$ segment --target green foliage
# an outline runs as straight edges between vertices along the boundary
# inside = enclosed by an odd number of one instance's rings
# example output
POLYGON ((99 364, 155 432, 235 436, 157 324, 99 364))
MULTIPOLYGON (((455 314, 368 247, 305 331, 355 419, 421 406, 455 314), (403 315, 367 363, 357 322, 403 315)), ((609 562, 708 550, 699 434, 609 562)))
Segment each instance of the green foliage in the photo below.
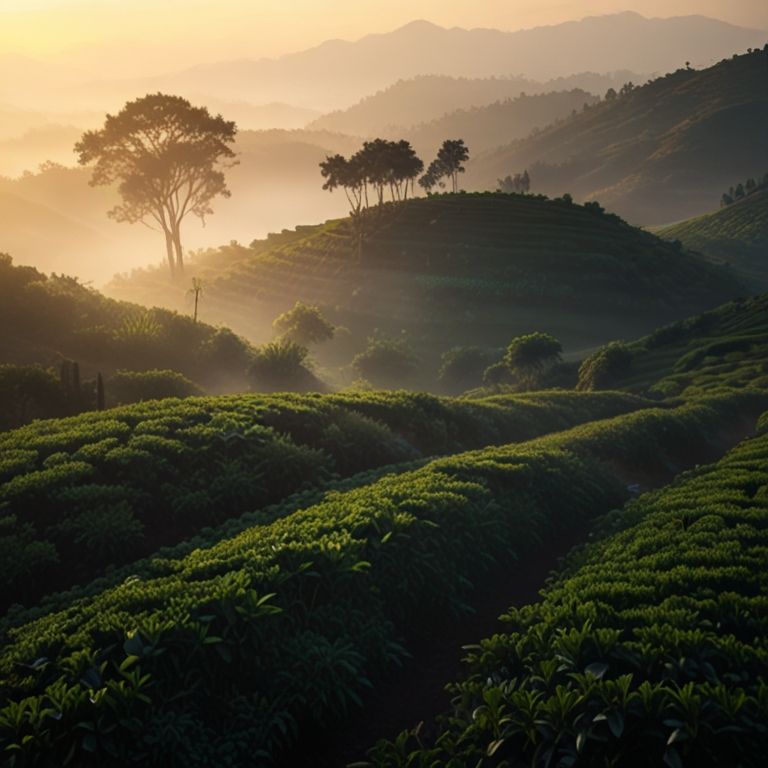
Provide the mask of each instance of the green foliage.
POLYGON ((277 317, 273 323, 273 328, 284 338, 304 347, 332 339, 335 331, 334 326, 324 318, 318 307, 306 305, 298 300, 293 308, 277 317))
POLYGON ((648 402, 626 395, 579 395, 564 393, 463 403, 416 394, 376 392, 325 396, 241 396, 152 401, 56 421, 39 422, 0 436, 0 515, 7 515, 6 528, 0 529, 1 546, 18 546, 17 560, 31 562, 1 584, 2 603, 28 602, 44 594, 95 577, 109 564, 122 564, 211 526, 274 502, 304 487, 315 486, 336 475, 348 476, 371 468, 440 453, 527 438, 587 420, 647 406, 648 402), (35 568, 41 544, 59 566, 35 568))
MULTIPOLYGON (((56 275, 47 277, 33 268, 16 266, 7 258, 0 258, 0 325, 3 329, 3 352, 12 360, 16 349, 26 350, 25 358, 32 354, 48 364, 59 364, 63 357, 67 361, 80 361, 80 373, 87 407, 92 407, 95 398, 85 386, 102 370, 105 375, 119 369, 138 371, 159 369, 176 371, 198 384, 218 386, 225 380, 230 388, 245 389, 245 374, 251 352, 250 345, 227 329, 218 329, 164 309, 149 309, 108 299, 96 291, 79 284, 76 279, 56 275)), ((66 412, 52 410, 44 415, 62 415, 66 412)), ((50 402, 55 405, 56 399, 51 392, 50 402)), ((82 409, 72 407, 70 413, 82 409)))
POLYGON ((454 347, 443 353, 441 360, 441 366, 438 373, 438 383, 450 394, 458 394, 472 388, 479 386, 483 383, 484 372, 493 361, 498 358, 498 354, 492 350, 476 347, 454 347))
MULTIPOLYGON (((15 753, 15 764, 44 763, 68 754, 76 765, 94 759, 101 765, 163 764, 170 765, 291 762, 291 751, 302 734, 346 718, 372 680, 395 667, 405 651, 398 642, 398 626, 427 627, 440 611, 462 611, 470 583, 497 560, 533 550, 550 531, 576 532, 592 518, 613 508, 627 495, 612 462, 625 460, 641 473, 647 466, 636 462, 639 454, 653 465, 661 459, 679 461, 692 441, 703 445, 729 424, 734 410, 757 402, 744 396, 671 410, 648 410, 518 446, 491 448, 451 457, 341 493, 329 493, 322 502, 279 515, 227 538, 180 548, 179 554, 133 563, 130 577, 119 583, 72 593, 57 613, 53 603, 36 620, 7 629, 12 640, 2 653, 3 708, 0 712, 0 746, 15 753), (85 731, 77 725, 83 721, 94 725, 85 731)), ((563 642, 551 652, 573 653, 563 642)), ((477 728, 494 721, 482 717, 477 728)))
POLYGON ((584 360, 579 368, 577 389, 583 391, 592 391, 600 389, 607 389, 615 386, 631 372, 632 358, 632 352, 626 344, 616 340, 599 349, 584 360))
POLYGON ((602 539, 580 551, 547 589, 542 602, 509 611, 503 618, 507 630, 470 647, 466 678, 450 686, 454 708, 435 734, 419 741, 407 732, 395 742, 381 743, 371 752, 371 766, 477 765, 620 765, 629 768, 666 765, 759 766, 765 761, 768 658, 765 569, 768 546, 768 497, 762 492, 768 482, 768 435, 745 441, 717 464, 697 469, 665 489, 645 495, 602 521, 602 539))
POLYGON ((119 371, 107 381, 106 388, 109 405, 125 405, 153 399, 172 398, 180 398, 201 395, 202 391, 188 379, 177 372, 166 370, 138 371, 119 371))
POLYGON ((388 388, 404 388, 413 383, 418 370, 419 362, 405 338, 394 338, 378 335, 369 338, 366 349, 362 352, 356 355, 352 362, 353 369, 361 376, 376 386, 388 388))
POLYGON ((720 389, 757 388, 768 388, 768 293, 748 299, 733 301, 708 312, 658 329, 653 333, 625 347, 631 356, 629 364, 622 373, 616 370, 610 385, 640 391, 647 391, 657 396, 691 396, 720 389))
POLYGON ((551 335, 546 333, 536 332, 512 340, 508 347, 504 357, 504 362, 512 372, 516 375, 523 385, 532 388, 537 384, 545 372, 560 360, 562 349, 560 342, 551 335))
POLYGON ((267 392, 284 391, 302 391, 319 390, 323 388, 306 365, 308 352, 307 348, 289 339, 284 339, 266 344, 255 351, 249 370, 249 374, 254 390, 267 392))
POLYGON ((768 247, 768 185, 762 184, 753 189, 750 194, 714 212, 692 218, 657 230, 657 234, 671 241, 680 240, 685 247, 699 252, 712 262, 728 264, 745 284, 757 290, 766 290, 768 286, 768 268, 765 257, 768 247))
POLYGON ((22 366, 6 364, 0 364, 0 430, 12 429, 36 418, 46 418, 63 414, 66 404, 62 387, 55 375, 39 366, 22 366))

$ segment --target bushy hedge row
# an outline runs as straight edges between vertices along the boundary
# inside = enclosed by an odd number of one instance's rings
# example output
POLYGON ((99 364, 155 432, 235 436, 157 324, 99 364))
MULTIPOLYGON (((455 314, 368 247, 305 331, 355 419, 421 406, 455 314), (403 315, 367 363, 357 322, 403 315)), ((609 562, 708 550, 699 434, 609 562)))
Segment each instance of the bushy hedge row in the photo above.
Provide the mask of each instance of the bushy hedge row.
POLYGON ((630 396, 613 394, 583 397, 561 392, 485 403, 442 400, 423 395, 373 393, 353 396, 239 396, 155 401, 61 420, 37 422, 0 437, 0 607, 33 601, 42 595, 93 579, 107 566, 129 562, 165 544, 172 544, 206 526, 217 524, 337 475, 347 476, 377 466, 504 441, 523 439, 592 419, 632 410, 648 404, 630 396))
POLYGON ((438 766, 620 766, 624 767, 735 766, 747 768, 765 765, 768 743, 768 461, 768 434, 743 442, 717 464, 694 470, 671 486, 646 495, 604 520, 605 537, 576 555, 540 603, 510 611, 504 618, 510 630, 485 640, 470 651, 468 678, 452 687, 454 710, 444 718, 438 735, 425 744, 408 733, 373 748, 370 763, 380 768, 438 766))
POLYGON ((714 444, 739 411, 755 406, 755 397, 745 395, 672 409, 642 411, 521 445, 497 447, 436 460, 415 471, 385 477, 369 486, 327 496, 322 503, 197 549, 180 558, 165 557, 138 563, 132 576, 119 585, 80 599, 73 593, 65 609, 11 630, 1 658, 3 708, 0 712, 0 744, 17 766, 38 764, 211 766, 267 764, 300 743, 301 733, 342 719, 374 678, 397 663, 403 654, 397 627, 427 624, 434 612, 461 611, 471 583, 497 560, 531 550, 551 531, 572 532, 585 528, 589 518, 617 506, 626 496, 627 473, 643 473, 649 464, 683 461, 691 444, 714 444))

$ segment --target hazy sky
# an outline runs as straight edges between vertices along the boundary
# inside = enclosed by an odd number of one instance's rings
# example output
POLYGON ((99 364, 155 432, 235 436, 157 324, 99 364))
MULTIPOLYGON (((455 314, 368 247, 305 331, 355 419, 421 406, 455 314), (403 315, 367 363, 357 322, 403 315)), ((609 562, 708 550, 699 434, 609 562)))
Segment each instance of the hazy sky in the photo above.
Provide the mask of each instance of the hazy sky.
POLYGON ((634 10, 648 16, 667 16, 699 13, 743 25, 768 28, 768 0, 537 0, 337 0, 0 0, 0 52, 37 56, 60 55, 71 64, 91 67, 95 58, 105 70, 118 69, 126 73, 171 68, 223 58, 274 56, 306 48, 329 38, 355 39, 370 32, 385 32, 419 17, 445 26, 492 27, 509 30, 576 19, 588 15, 634 10))

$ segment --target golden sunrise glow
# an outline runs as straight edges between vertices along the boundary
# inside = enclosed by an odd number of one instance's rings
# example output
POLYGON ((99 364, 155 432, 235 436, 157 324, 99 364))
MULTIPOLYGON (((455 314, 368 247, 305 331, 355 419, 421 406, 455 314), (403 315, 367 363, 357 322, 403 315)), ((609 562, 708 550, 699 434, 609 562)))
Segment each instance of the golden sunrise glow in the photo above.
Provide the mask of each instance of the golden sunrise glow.
MULTIPOLYGON (((152 70, 159 64, 170 67, 221 58, 274 56, 298 50, 332 38, 354 39, 372 32, 384 32, 419 17, 444 26, 493 27, 509 30, 554 23, 590 15, 623 11, 629 6, 622 0, 582 0, 574 3, 557 0, 455 0, 392 0, 384 4, 358 0, 199 0, 150 2, 142 0, 0 0, 0 48, 2 52, 37 56, 63 54, 77 64, 94 66, 96 62, 122 72, 152 70)), ((698 13, 745 25, 768 28, 768 7, 763 0, 736 0, 727 4, 719 0, 639 0, 630 7, 646 15, 670 16, 698 13)))

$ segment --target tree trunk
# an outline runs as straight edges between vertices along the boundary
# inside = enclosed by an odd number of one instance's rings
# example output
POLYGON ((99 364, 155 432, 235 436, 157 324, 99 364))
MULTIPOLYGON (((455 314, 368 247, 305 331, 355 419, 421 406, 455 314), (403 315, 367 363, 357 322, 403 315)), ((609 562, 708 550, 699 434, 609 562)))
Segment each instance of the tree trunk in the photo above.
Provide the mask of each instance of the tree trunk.
POLYGON ((172 235, 170 231, 166 230, 165 233, 166 245, 167 259, 172 279, 175 279, 175 270, 174 247, 172 235))
POLYGON ((174 228, 173 239, 176 255, 176 266, 177 276, 179 277, 183 276, 184 271, 183 252, 180 234, 180 228, 178 225, 174 228))

